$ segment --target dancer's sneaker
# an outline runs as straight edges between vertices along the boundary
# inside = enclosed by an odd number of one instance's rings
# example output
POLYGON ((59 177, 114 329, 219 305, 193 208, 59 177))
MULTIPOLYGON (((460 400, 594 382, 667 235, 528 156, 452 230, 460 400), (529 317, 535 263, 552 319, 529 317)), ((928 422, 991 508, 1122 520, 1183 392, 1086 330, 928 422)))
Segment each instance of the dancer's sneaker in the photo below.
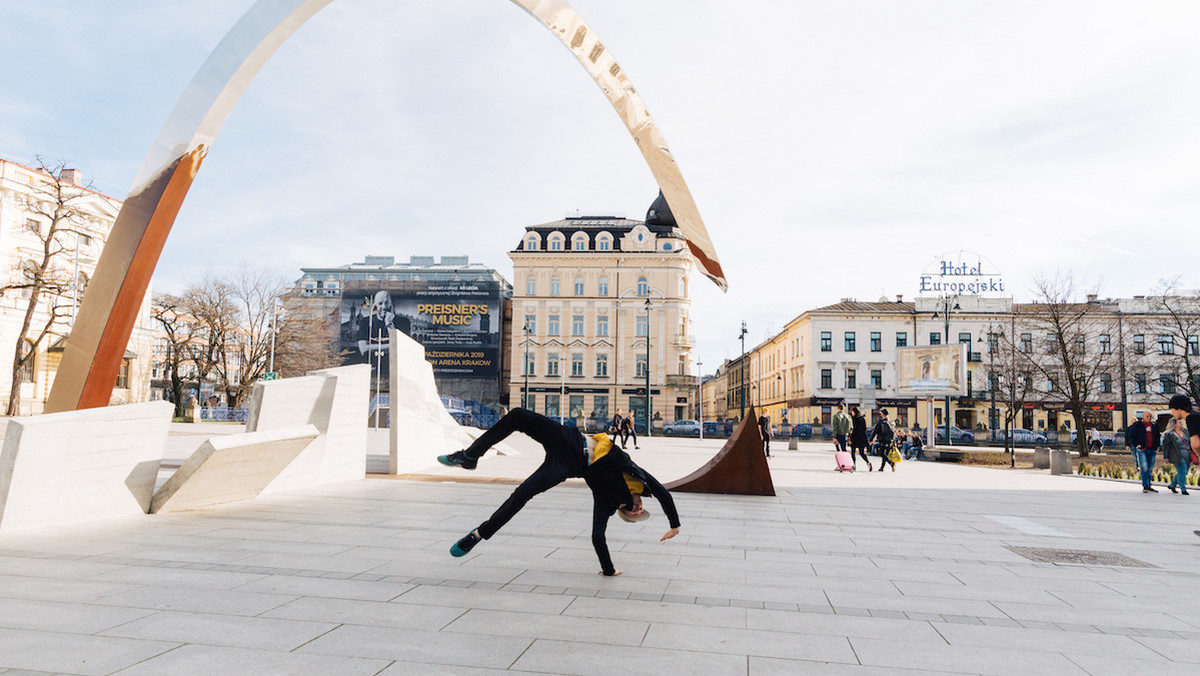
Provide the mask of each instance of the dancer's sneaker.
POLYGON ((464 451, 459 451, 452 454, 439 456, 437 459, 441 464, 449 466, 458 466, 468 470, 474 470, 477 465, 477 459, 469 458, 464 451))
POLYGON ((470 552, 473 547, 481 541, 481 537, 472 531, 455 543, 450 550, 451 555, 455 557, 460 557, 465 555, 470 552))

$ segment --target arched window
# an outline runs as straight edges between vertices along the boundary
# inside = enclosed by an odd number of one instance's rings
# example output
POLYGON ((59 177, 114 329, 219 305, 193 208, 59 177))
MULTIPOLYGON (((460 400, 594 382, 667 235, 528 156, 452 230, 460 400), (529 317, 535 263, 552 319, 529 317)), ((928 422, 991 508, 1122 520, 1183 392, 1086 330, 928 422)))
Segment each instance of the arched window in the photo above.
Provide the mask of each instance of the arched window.
POLYGON ((598 284, 598 294, 601 296, 607 296, 609 292, 609 283, 607 277, 600 277, 598 284))
POLYGON ((553 251, 562 251, 564 248, 564 242, 565 238, 563 234, 559 232, 553 232, 548 238, 548 250, 553 251))
POLYGON ((577 232, 572 237, 572 250, 577 251, 585 251, 588 247, 588 237, 586 233, 582 232, 577 232))
POLYGON ((531 296, 536 294, 536 276, 528 276, 526 282, 526 289, 525 294, 531 296))
POLYGON ((556 296, 560 295, 560 278, 556 276, 551 278, 550 289, 550 296, 556 296))
POLYGON ((606 232, 602 232, 596 236, 596 249, 600 251, 610 251, 612 248, 612 235, 606 232))
POLYGON ((671 243, 669 242, 664 242, 663 245, 663 250, 666 251, 671 251, 673 247, 671 243))
POLYGON ((648 296, 648 283, 646 277, 639 277, 637 283, 637 296, 648 296))
POLYGON ((25 339, 22 343, 22 358, 27 359, 21 366, 18 374, 18 381, 22 383, 31 383, 35 382, 35 364, 36 358, 34 355, 35 346, 33 341, 29 339, 25 339))
POLYGON ((537 251, 539 247, 538 236, 535 234, 530 234, 527 238, 525 244, 525 251, 537 251))
POLYGON ((574 296, 580 296, 584 295, 584 279, 580 276, 576 276, 574 283, 574 296))

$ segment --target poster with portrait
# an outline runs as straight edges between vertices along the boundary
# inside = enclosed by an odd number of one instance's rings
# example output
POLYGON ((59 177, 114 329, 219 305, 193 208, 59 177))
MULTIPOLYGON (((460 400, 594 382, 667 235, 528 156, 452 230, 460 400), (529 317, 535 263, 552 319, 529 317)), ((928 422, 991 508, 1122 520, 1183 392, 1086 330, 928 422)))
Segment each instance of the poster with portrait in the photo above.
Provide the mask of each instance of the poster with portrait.
POLYGON ((388 373, 388 336, 391 329, 395 328, 422 344, 436 376, 498 379, 500 370, 499 356, 501 321, 501 288, 496 282, 466 281, 390 281, 370 283, 347 283, 342 292, 340 341, 345 364, 368 363, 372 365, 372 377, 386 382, 388 373))
POLYGON ((898 395, 917 397, 962 396, 966 394, 966 344, 951 344, 947 345, 913 346, 898 348, 898 395))

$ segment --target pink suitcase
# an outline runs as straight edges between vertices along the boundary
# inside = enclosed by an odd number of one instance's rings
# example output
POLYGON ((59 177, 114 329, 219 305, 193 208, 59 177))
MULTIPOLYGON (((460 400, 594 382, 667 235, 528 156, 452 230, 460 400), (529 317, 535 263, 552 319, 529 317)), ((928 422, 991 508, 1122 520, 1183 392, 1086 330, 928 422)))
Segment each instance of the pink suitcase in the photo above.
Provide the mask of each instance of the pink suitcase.
POLYGON ((840 472, 849 471, 854 471, 854 463, 850 453, 843 451, 835 451, 835 460, 837 464, 836 470, 840 472))

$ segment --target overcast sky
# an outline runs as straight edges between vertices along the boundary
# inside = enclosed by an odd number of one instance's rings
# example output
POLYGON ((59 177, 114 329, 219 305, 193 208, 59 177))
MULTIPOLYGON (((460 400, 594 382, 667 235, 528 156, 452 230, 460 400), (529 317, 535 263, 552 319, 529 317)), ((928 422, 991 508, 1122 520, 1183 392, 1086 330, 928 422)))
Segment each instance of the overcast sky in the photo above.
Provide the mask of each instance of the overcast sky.
MULTIPOLYGON (((692 285, 699 356, 706 372, 738 353, 738 321, 748 322, 750 347, 805 310, 840 300, 916 295, 919 275, 940 252, 977 251, 995 264, 1018 299, 1030 299, 1032 276, 1064 268, 1110 297, 1148 293, 1164 278, 1181 276, 1184 288, 1200 288, 1200 2, 1013 1, 572 0, 633 81, 662 130, 692 190, 730 282, 727 295, 700 278, 692 285)), ((293 280, 301 267, 340 265, 377 255, 467 255, 513 278, 509 257, 525 226, 588 210, 642 218, 658 189, 618 117, 575 59, 545 28, 507 0, 337 0, 302 27, 260 73, 218 137, 181 212, 154 277, 155 289, 175 290, 207 269, 262 264, 293 280)), ((157 132, 195 71, 252 0, 0 0, 0 40, 7 54, 0 78, 0 156, 20 162, 67 160, 105 193, 123 199, 157 132)))

